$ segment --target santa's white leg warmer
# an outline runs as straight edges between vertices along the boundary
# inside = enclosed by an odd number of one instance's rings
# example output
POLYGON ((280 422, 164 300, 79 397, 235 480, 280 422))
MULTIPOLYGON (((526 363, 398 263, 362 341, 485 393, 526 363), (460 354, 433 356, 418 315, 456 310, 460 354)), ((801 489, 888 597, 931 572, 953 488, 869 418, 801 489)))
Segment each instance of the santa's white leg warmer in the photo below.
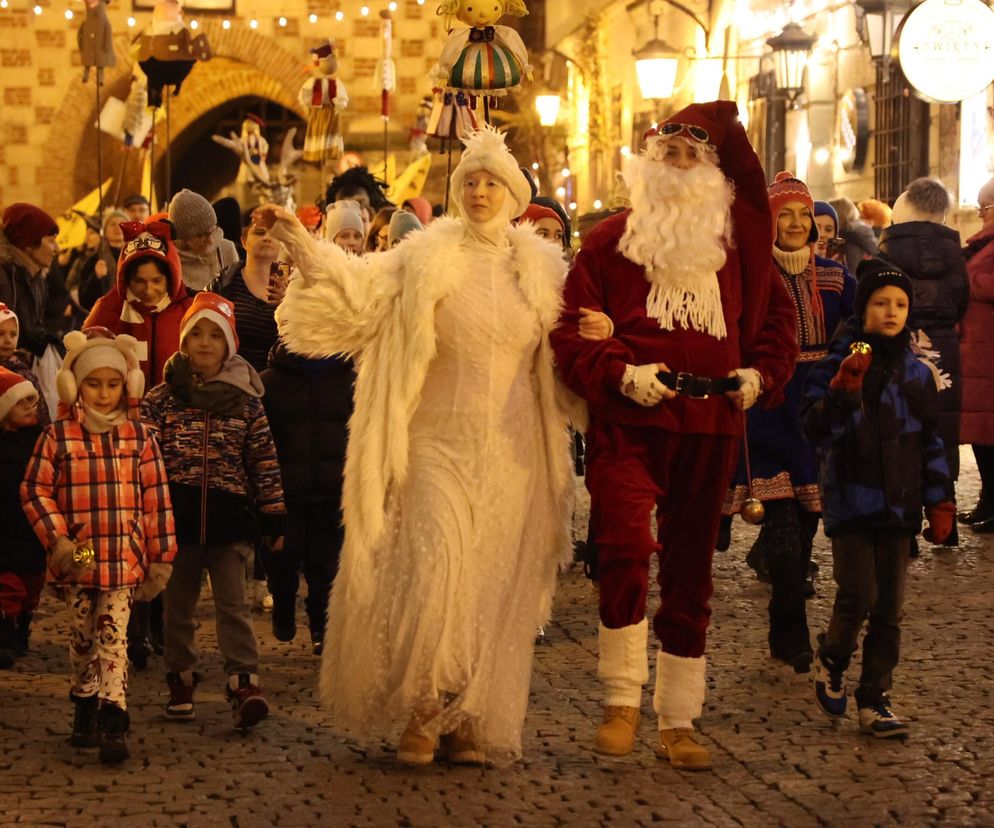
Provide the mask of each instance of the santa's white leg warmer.
POLYGON ((706 686, 705 681, 706 657, 689 658, 676 656, 659 650, 657 654, 655 689, 653 707, 659 718, 659 730, 667 730, 677 728, 693 728, 692 721, 700 717, 702 713, 706 686))
POLYGON ((599 654, 598 675, 605 687, 605 706, 615 706, 640 707, 643 688, 649 677, 647 649, 648 623, 644 618, 640 623, 615 629, 599 625, 599 654))

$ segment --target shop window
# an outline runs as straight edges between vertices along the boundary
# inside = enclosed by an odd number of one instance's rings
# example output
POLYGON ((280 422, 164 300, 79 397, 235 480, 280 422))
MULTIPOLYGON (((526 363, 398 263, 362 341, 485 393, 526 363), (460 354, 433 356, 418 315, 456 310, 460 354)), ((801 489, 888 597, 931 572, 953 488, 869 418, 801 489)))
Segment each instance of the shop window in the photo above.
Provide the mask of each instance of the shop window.
POLYGON ((876 68, 875 122, 875 197, 891 205, 911 181, 928 173, 929 104, 914 96, 902 73, 897 61, 890 61, 888 65, 878 62, 876 68))

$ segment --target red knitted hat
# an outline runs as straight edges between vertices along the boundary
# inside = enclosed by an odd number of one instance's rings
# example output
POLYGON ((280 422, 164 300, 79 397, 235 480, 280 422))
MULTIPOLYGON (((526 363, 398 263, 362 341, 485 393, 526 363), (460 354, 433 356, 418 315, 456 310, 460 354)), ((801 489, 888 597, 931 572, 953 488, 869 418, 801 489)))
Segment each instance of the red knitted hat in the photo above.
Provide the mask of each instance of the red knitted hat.
POLYGON ((20 249, 27 249, 38 245, 45 236, 57 236, 59 231, 54 219, 39 207, 26 203, 15 203, 10 205, 3 211, 2 218, 3 232, 14 246, 20 249))
POLYGON ((809 244, 818 240, 818 230, 814 220, 814 202, 810 191, 804 182, 794 177, 793 172, 783 171, 777 174, 768 189, 772 222, 772 238, 775 243, 777 236, 777 220, 781 207, 790 202, 801 202, 808 208, 812 219, 812 225, 808 240, 809 244))
POLYGON ((204 291, 197 294, 181 320, 180 339, 181 348, 185 338, 200 319, 206 319, 218 325, 224 334, 227 343, 228 351, 227 358, 233 357, 237 352, 238 342, 234 307, 229 301, 214 293, 204 291))
POLYGON ((174 235, 172 225, 167 221, 150 221, 146 223, 140 221, 130 222, 122 222, 120 226, 125 240, 118 264, 118 284, 123 294, 125 286, 123 282, 125 271, 129 264, 137 259, 152 258, 165 262, 170 272, 170 294, 182 280, 182 270, 178 252, 173 241, 174 235))
POLYGON ((527 220, 536 223, 541 219, 554 219, 562 229, 565 235, 566 230, 561 217, 551 208, 538 204, 530 203, 528 207, 517 221, 522 221, 527 220))
POLYGON ((0 422, 2 422, 9 412, 20 400, 33 397, 37 400, 38 394, 33 384, 23 376, 0 366, 0 422))

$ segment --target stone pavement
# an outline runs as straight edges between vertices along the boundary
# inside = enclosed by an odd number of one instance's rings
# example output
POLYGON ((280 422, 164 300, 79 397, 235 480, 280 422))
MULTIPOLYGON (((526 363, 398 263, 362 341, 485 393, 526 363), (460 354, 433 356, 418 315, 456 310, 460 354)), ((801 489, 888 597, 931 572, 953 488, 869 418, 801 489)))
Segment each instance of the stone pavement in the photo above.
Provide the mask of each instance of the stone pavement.
MULTIPOLYGON (((736 520, 732 549, 716 558, 716 590, 710 646, 709 696, 701 728, 715 756, 714 771, 697 775, 678 773, 656 758, 650 693, 645 694, 639 746, 631 756, 617 761, 599 757, 588 748, 600 710, 596 671, 596 597, 577 569, 563 575, 546 643, 538 647, 522 762, 506 770, 436 766, 414 770, 396 766, 388 749, 364 751, 331 735, 315 699, 316 659, 309 654, 306 630, 289 646, 274 641, 262 614, 255 620, 264 655, 263 683, 274 710, 270 718, 248 735, 232 731, 210 613, 202 607, 201 619, 207 671, 194 723, 164 722, 161 712, 166 697, 160 659, 153 658, 146 673, 133 673, 129 695, 133 723, 132 760, 117 771, 100 766, 94 753, 70 748, 64 635, 59 631, 62 609, 48 596, 42 602, 31 655, 0 675, 0 825, 334 825, 638 825, 652 823, 733 826, 994 825, 994 720, 989 662, 994 642, 994 536, 980 537, 965 529, 959 550, 925 550, 911 569, 902 662, 895 675, 894 704, 913 723, 913 736, 902 744, 860 736, 852 715, 836 726, 818 714, 811 699, 810 680, 770 661, 765 648, 767 590, 743 563, 756 530, 736 520)), ((817 597, 809 605, 813 633, 824 628, 833 592, 828 546, 821 536, 815 555, 821 566, 817 597)), ((976 498, 976 470, 966 452, 960 501, 968 505, 976 498)))

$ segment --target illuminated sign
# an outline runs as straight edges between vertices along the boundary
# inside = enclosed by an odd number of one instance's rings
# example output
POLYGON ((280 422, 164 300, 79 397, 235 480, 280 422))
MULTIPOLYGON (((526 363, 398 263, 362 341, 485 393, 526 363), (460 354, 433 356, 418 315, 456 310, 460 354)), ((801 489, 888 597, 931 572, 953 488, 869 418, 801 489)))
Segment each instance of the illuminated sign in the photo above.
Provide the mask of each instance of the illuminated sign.
POLYGON ((898 32, 898 55, 901 67, 909 84, 924 98, 941 103, 955 103, 979 93, 994 81, 994 11, 980 0, 925 0, 906 16, 898 32))

